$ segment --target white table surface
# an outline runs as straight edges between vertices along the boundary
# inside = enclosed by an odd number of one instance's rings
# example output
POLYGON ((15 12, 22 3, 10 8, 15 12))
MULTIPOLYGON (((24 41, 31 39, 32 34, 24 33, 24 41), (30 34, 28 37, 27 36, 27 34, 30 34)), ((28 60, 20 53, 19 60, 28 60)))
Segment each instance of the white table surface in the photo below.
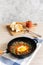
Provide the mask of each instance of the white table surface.
MULTIPOLYGON (((7 43, 12 39, 15 37, 22 36, 23 34, 15 36, 11 36, 8 32, 5 26, 5 23, 4 25, 0 25, 0 45, 1 43, 0 49, 5 50, 7 47, 7 43), (3 47, 3 45, 4 45, 4 46, 3 47), (6 47, 5 48, 5 46, 6 46, 6 47)), ((31 62, 30 65, 43 65, 43 44, 42 44, 39 50, 34 57, 31 62)), ((38 23, 38 26, 34 29, 36 30, 32 30, 36 33, 42 35, 42 39, 43 37, 43 23, 38 23)), ((26 34, 26 36, 30 35, 31 34, 26 34)))

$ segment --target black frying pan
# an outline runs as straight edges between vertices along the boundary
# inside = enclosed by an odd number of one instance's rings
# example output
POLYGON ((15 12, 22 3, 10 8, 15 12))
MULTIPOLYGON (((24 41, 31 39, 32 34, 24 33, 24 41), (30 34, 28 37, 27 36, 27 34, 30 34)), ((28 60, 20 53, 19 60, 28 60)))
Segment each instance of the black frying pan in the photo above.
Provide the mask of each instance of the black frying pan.
POLYGON ((16 57, 20 58, 24 58, 31 55, 35 50, 37 46, 37 42, 39 42, 35 39, 33 39, 26 37, 20 37, 16 38, 12 40, 8 43, 7 52, 8 53, 9 53, 16 57), (22 55, 16 55, 12 53, 9 51, 9 47, 12 46, 13 43, 17 41, 21 41, 25 42, 30 45, 31 45, 31 52, 25 55, 26 54, 22 55))

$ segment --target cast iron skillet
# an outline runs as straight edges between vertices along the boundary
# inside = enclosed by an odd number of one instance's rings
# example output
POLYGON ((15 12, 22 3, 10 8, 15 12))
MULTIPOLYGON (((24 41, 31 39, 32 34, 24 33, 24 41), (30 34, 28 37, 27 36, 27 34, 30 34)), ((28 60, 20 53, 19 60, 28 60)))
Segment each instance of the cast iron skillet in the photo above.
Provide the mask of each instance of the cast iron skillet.
POLYGON ((9 53, 18 58, 24 58, 31 55, 35 50, 37 46, 37 42, 39 41, 26 37, 17 37, 19 38, 15 38, 8 43, 7 49, 7 53, 9 53), (9 47, 12 46, 13 43, 17 41, 21 42, 19 41, 21 41, 25 42, 30 45, 31 45, 31 52, 25 55, 26 54, 22 55, 16 55, 12 53, 9 51, 9 47))

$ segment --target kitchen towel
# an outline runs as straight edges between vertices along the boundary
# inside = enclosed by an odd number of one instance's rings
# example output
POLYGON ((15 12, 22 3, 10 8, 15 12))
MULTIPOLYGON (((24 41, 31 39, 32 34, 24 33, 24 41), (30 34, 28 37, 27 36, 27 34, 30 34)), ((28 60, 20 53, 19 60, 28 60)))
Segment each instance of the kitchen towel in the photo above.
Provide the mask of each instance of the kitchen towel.
POLYGON ((21 65, 11 60, 4 57, 0 57, 0 65, 21 65))

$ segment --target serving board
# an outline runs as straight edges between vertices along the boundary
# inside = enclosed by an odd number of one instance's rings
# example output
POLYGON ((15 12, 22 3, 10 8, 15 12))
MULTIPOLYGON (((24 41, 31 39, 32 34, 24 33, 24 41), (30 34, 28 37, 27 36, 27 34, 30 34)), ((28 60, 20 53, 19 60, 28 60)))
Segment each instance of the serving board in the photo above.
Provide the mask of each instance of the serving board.
MULTIPOLYGON (((25 31, 15 32, 17 31, 12 31, 10 28, 10 24, 7 24, 6 27, 8 31, 10 34, 11 35, 13 36, 23 34, 25 33, 25 31)), ((33 23, 32 28, 27 28, 30 30, 34 30, 36 26, 36 24, 34 24, 33 23)), ((23 25, 24 27, 25 23, 23 22, 17 22, 23 25)))
POLYGON ((20 32, 16 32, 11 30, 9 26, 10 25, 5 26, 7 27, 9 33, 14 36, 14 35, 23 34, 24 32, 25 31, 20 32))

